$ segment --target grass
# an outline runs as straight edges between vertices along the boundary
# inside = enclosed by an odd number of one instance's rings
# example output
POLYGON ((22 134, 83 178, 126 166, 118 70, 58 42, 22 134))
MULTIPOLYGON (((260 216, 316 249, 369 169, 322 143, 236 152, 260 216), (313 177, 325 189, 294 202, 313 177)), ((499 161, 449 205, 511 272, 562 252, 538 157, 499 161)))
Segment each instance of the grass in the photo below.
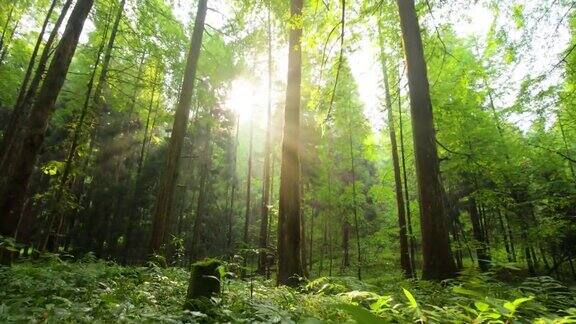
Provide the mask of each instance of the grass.
POLYGON ((351 277, 323 277, 309 282, 297 290, 285 287, 275 287, 271 280, 257 279, 252 280, 224 279, 223 292, 199 311, 183 311, 189 272, 179 268, 161 268, 154 265, 147 267, 124 267, 113 263, 95 260, 91 257, 69 263, 54 257, 40 261, 27 261, 0 268, 0 323, 38 322, 51 323, 107 323, 111 322, 188 323, 205 323, 222 322, 245 323, 257 322, 272 323, 347 323, 412 323, 417 321, 435 323, 528 323, 576 323, 576 299, 573 291, 549 277, 536 277, 510 284, 496 280, 494 274, 485 274, 469 271, 456 280, 442 283, 403 280, 395 276, 377 277, 361 282, 351 277))

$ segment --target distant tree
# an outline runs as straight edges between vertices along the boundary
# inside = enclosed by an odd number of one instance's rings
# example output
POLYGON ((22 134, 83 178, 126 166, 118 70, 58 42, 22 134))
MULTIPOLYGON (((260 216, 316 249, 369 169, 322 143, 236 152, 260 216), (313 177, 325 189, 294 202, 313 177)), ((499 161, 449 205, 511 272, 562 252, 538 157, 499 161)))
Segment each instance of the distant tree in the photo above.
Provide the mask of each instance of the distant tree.
POLYGON ((149 249, 150 256, 155 253, 160 253, 166 232, 168 219, 172 209, 180 156, 188 122, 191 102, 194 91, 194 86, 196 75, 197 65, 202 45, 202 41, 204 30, 204 26, 207 10, 207 0, 200 0, 199 2, 187 60, 184 78, 176 111, 166 159, 165 167, 161 178, 155 206, 153 214, 152 235, 150 240, 149 249))

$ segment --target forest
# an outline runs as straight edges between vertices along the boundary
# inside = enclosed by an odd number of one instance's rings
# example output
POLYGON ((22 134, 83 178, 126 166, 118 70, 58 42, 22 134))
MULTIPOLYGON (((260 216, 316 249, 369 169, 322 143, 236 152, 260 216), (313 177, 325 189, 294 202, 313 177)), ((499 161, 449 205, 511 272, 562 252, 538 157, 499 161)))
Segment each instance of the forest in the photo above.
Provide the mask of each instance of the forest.
POLYGON ((0 0, 0 323, 576 323, 576 1, 569 0, 0 0))

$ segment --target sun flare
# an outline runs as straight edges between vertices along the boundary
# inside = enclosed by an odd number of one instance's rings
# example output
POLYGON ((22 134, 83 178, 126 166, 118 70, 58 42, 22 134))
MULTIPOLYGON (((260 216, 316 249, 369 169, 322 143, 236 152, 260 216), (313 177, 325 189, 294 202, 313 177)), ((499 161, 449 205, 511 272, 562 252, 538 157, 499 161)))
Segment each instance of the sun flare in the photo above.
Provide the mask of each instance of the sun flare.
POLYGON ((257 109, 261 109, 266 103, 266 90, 263 84, 254 80, 241 77, 232 82, 231 88, 226 99, 226 106, 240 116, 241 121, 250 119, 253 114, 257 109))

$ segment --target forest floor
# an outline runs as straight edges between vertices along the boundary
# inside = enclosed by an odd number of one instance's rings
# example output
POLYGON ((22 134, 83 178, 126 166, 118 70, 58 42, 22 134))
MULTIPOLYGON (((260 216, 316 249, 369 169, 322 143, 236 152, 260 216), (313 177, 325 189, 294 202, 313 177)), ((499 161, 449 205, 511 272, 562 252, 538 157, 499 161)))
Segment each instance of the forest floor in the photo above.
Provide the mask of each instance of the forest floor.
POLYGON ((416 321, 450 323, 511 323, 515 322, 576 323, 576 293, 551 277, 534 277, 511 283, 495 280, 496 274, 465 273, 455 281, 439 283, 392 278, 368 280, 371 284, 361 282, 351 277, 325 277, 314 280, 298 289, 274 286, 272 281, 260 279, 247 280, 224 279, 222 294, 200 311, 184 311, 182 307, 187 289, 188 272, 180 268, 162 268, 152 265, 148 267, 126 267, 88 257, 75 262, 65 262, 55 256, 41 261, 24 261, 8 267, 0 267, 0 323, 27 322, 69 323, 90 322, 119 322, 212 323, 216 322, 315 323, 329 322, 338 323, 388 323, 392 322, 411 323, 416 321))

